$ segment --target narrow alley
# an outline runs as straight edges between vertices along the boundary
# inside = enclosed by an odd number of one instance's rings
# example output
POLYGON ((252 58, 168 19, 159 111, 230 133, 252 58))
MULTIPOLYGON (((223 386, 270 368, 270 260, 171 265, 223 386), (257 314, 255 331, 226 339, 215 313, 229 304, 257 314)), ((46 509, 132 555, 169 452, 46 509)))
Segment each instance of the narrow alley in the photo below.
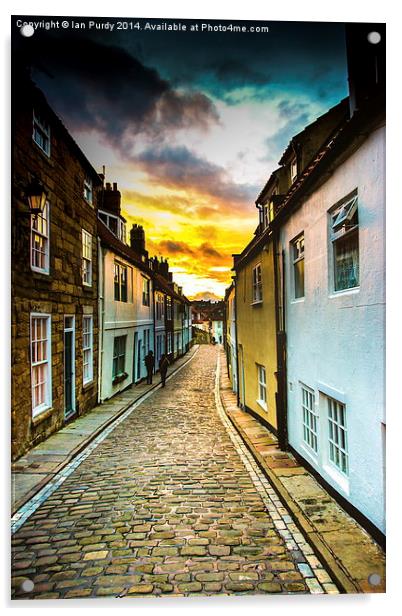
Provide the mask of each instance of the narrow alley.
POLYGON ((292 517, 281 502, 220 407, 216 384, 218 349, 212 346, 202 346, 190 362, 167 382, 165 389, 158 389, 107 433, 106 437, 60 481, 60 485, 20 526, 13 536, 13 596, 20 598, 56 598, 151 595, 229 594, 240 593, 338 593, 337 588, 316 558, 316 568, 307 562, 313 551, 300 534, 296 532, 292 517), (27 592, 27 580, 33 583, 33 589, 27 592))

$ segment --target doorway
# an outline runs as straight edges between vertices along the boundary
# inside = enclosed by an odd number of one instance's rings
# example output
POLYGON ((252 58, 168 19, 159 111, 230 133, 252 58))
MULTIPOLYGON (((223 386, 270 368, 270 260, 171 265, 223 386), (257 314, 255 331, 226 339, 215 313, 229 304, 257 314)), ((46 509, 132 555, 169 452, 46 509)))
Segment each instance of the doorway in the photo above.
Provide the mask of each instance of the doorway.
POLYGON ((76 409, 75 392, 75 316, 65 315, 64 318, 64 415, 66 420, 75 414, 76 409))

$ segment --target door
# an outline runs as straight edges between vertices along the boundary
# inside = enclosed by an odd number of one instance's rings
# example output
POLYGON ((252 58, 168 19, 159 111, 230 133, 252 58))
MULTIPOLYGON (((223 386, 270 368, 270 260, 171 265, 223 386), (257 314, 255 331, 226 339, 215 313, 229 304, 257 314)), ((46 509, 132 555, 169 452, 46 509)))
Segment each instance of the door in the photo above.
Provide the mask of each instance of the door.
POLYGON ((65 419, 67 419, 75 413, 75 376, 74 372, 75 362, 75 316, 65 316, 64 321, 64 411, 65 419))
POLYGON ((238 377, 239 387, 239 399, 240 407, 243 408, 245 407, 245 397, 244 366, 243 349, 242 345, 239 345, 239 373, 238 377))

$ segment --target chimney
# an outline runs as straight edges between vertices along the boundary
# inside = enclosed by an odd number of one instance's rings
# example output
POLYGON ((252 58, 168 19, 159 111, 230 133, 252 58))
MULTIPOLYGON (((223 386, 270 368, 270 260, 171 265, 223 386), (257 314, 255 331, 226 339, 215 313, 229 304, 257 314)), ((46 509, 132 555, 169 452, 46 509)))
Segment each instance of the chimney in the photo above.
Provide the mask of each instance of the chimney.
POLYGON ((145 248, 145 234, 144 230, 142 226, 137 224, 134 224, 131 229, 130 234, 130 246, 137 254, 142 255, 146 255, 148 254, 145 248))
POLYGON ((117 183, 113 183, 113 189, 111 183, 107 182, 103 195, 103 205, 102 209, 111 213, 115 215, 120 216, 121 208, 121 194, 117 187, 117 183))

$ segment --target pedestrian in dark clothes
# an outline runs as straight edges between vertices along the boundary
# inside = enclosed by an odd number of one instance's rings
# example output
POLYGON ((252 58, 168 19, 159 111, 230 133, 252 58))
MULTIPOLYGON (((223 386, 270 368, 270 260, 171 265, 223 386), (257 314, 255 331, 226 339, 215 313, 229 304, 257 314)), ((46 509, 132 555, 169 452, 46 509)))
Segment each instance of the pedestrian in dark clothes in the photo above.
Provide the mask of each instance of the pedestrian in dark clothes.
POLYGON ((165 387, 166 377, 168 367, 170 363, 166 355, 162 354, 160 359, 159 366, 159 367, 161 378, 162 387, 165 387))
POLYGON ((153 372, 155 364, 155 360, 152 349, 145 357, 144 361, 147 371, 147 384, 152 384, 152 380, 153 372))

